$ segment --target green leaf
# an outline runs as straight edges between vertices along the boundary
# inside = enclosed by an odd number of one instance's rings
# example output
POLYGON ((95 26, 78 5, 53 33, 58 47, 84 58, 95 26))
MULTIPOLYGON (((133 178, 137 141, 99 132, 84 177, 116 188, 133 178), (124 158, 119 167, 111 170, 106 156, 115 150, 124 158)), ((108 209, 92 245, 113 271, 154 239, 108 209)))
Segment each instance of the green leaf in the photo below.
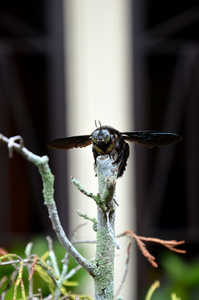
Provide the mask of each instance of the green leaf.
POLYGON ((74 281, 66 281, 68 280, 64 281, 63 282, 62 284, 66 286, 74 286, 72 287, 77 286, 79 285, 78 282, 74 281))

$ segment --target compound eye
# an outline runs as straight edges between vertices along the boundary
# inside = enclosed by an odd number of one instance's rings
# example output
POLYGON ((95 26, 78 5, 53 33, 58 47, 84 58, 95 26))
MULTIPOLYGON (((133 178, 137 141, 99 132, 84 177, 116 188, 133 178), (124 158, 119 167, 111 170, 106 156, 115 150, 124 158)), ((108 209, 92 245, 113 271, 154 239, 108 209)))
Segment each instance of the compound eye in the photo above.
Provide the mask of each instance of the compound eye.
POLYGON ((95 130, 92 135, 92 139, 94 143, 97 143, 99 134, 99 130, 95 130))
POLYGON ((102 130, 104 138, 104 142, 107 143, 110 141, 110 132, 106 130, 102 130))

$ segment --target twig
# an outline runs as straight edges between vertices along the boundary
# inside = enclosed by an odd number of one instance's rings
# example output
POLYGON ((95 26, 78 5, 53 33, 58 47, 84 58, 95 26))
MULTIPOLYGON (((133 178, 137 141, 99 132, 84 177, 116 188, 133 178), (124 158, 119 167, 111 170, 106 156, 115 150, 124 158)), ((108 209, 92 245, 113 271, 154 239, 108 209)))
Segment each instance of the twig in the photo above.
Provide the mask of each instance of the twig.
POLYGON ((32 265, 32 270, 29 276, 28 280, 31 280, 34 274, 35 268, 35 266, 38 261, 38 258, 35 254, 32 265))
POLYGON ((131 241, 128 245, 127 250, 127 255, 125 263, 125 269, 122 279, 121 283, 116 293, 115 297, 117 297, 119 294, 126 279, 127 274, 128 272, 128 268, 130 256, 130 250, 132 243, 131 241))
POLYGON ((96 240, 75 240, 74 239, 73 244, 76 244, 89 243, 87 244, 91 243, 89 244, 95 244, 96 242, 96 240))
POLYGON ((75 236, 75 234, 79 229, 87 224, 87 222, 84 222, 84 223, 77 225, 76 228, 74 228, 71 234, 71 238, 73 244, 74 243, 73 240, 75 236))
POLYGON ((186 253, 186 250, 176 249, 175 247, 185 243, 185 241, 168 240, 164 240, 156 238, 139 236, 137 235, 132 231, 128 230, 119 235, 118 237, 125 236, 127 236, 136 240, 138 246, 142 253, 147 259, 151 264, 154 267, 158 267, 158 265, 155 261, 155 257, 151 255, 149 251, 147 249, 145 243, 143 243, 143 241, 152 242, 154 242, 162 245, 166 247, 170 250, 175 252, 183 254, 186 253))
POLYGON ((54 252, 53 246, 53 242, 50 236, 47 236, 46 238, 48 243, 49 253, 49 255, 51 262, 52 267, 54 271, 59 278, 60 275, 60 271, 58 266, 57 259, 54 252))
POLYGON ((11 288, 9 287, 14 286, 14 282, 17 276, 18 272, 18 271, 16 268, 11 274, 9 279, 10 279, 5 288, 4 289, 4 290, 1 295, 1 300, 2 300, 5 298, 7 291, 11 288))
POLYGON ((95 199, 96 196, 91 192, 88 191, 84 189, 80 182, 81 181, 79 181, 75 178, 72 176, 71 175, 71 180, 74 185, 78 188, 78 190, 88 197, 93 198, 91 199, 95 199))
MULTIPOLYGON (((32 296, 33 298, 33 279, 31 275, 32 271, 31 265, 29 264, 27 264, 27 266, 29 277, 29 285, 28 292, 30 300, 32 296)), ((25 249, 25 254, 27 259, 29 259, 31 255, 31 252, 33 244, 31 241, 30 243, 28 243, 25 249)))
POLYGON ((19 136, 11 137, 9 140, 8 147, 9 153, 9 157, 12 158, 13 156, 13 146, 16 141, 19 141, 20 148, 22 149, 23 147, 24 146, 22 137, 18 135, 19 136))

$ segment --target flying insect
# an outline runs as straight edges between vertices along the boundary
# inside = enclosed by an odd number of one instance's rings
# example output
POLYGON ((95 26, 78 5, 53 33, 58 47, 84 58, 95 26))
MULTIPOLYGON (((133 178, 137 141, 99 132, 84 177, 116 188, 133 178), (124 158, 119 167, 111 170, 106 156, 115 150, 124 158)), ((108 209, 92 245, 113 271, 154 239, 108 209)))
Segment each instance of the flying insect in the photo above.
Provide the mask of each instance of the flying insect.
POLYGON ((159 131, 146 131, 120 132, 112 127, 108 126, 101 126, 101 123, 99 122, 100 126, 90 134, 86 135, 67 137, 54 140, 48 144, 48 147, 56 149, 62 149, 66 150, 74 148, 79 148, 86 147, 92 143, 92 149, 95 162, 98 155, 104 155, 108 154, 113 160, 113 164, 119 164, 118 174, 117 177, 121 177, 125 170, 127 164, 127 160, 130 152, 128 143, 126 141, 130 142, 134 142, 139 145, 144 146, 151 148, 156 147, 160 147, 179 142, 182 140, 182 137, 178 134, 159 131))

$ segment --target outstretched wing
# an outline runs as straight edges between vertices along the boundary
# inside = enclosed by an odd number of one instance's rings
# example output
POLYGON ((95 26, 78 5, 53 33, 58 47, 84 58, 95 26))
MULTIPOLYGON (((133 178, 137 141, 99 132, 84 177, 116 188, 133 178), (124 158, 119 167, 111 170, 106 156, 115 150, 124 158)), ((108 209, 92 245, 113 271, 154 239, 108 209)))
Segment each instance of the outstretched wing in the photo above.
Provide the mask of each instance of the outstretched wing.
POLYGON ((182 138, 180 135, 173 133, 164 132, 158 131, 137 131, 139 132, 133 131, 135 132, 124 132, 122 133, 122 137, 124 140, 134 142, 142 146, 146 146, 150 148, 157 147, 161 147, 170 144, 179 142, 183 139, 182 138))
POLYGON ((63 138, 58 139, 54 140, 47 145, 50 148, 59 149, 63 149, 67 150, 69 149, 76 148, 81 147, 79 148, 85 147, 91 144, 92 142, 91 135, 84 135, 80 136, 75 136, 63 138))

